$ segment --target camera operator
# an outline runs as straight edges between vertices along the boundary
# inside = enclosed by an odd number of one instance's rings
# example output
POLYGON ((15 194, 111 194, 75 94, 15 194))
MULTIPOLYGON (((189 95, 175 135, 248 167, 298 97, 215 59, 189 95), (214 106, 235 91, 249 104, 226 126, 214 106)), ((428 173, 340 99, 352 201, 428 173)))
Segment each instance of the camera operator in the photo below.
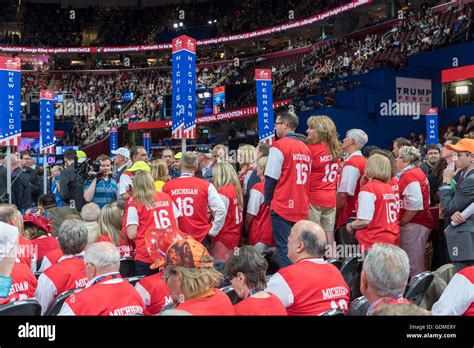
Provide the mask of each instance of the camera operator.
POLYGON ((64 152, 64 161, 66 169, 61 174, 59 181, 59 188, 60 186, 59 194, 65 205, 75 208, 80 212, 85 202, 83 195, 83 184, 84 180, 78 172, 78 168, 76 152, 74 149, 69 149, 64 152))
POLYGON ((112 163, 110 157, 106 155, 100 155, 92 165, 92 169, 89 173, 89 177, 84 184, 84 199, 88 202, 95 202, 100 208, 117 200, 117 184, 116 180, 112 178, 112 163))

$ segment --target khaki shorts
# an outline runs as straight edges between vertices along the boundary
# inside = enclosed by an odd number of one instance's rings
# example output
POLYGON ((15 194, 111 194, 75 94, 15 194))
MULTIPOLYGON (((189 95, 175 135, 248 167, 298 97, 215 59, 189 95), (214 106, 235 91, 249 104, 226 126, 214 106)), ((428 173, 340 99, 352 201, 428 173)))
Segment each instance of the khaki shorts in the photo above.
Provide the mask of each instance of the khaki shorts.
POLYGON ((309 211, 308 220, 318 223, 323 228, 325 232, 333 232, 335 228, 336 207, 332 207, 332 208, 317 206, 310 204, 309 207, 309 211))

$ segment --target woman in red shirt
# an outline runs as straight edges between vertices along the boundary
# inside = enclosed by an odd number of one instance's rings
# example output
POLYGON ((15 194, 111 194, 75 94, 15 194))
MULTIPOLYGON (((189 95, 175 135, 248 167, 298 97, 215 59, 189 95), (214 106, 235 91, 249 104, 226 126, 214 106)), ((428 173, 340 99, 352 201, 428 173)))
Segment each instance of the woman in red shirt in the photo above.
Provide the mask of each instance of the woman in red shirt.
POLYGON ((52 228, 52 224, 50 220, 41 215, 27 214, 23 216, 24 228, 24 234, 26 238, 30 240, 32 245, 36 246, 38 251, 37 258, 39 264, 44 256, 52 250, 59 249, 59 245, 56 239, 51 236, 52 228))
POLYGON ((241 187, 244 188, 245 184, 256 165, 255 161, 256 159, 256 150, 254 146, 246 144, 239 147, 238 152, 238 158, 240 169, 238 176, 241 187))
POLYGON ((243 190, 239 183, 239 179, 235 170, 231 164, 225 162, 223 163, 217 163, 213 168, 213 183, 226 207, 227 213, 224 225, 222 229, 217 236, 212 239, 210 252, 213 257, 220 260, 226 260, 237 246, 240 244, 241 234, 243 223, 243 190))
POLYGON ((341 147, 338 137, 335 124, 328 116, 321 115, 319 116, 312 116, 307 120, 308 130, 308 148, 310 149, 312 156, 309 199, 310 203, 310 211, 308 219, 321 225, 326 232, 328 245, 335 247, 334 230, 336 214, 336 191, 337 177, 340 165, 341 147))
POLYGON ((101 210, 99 217, 99 237, 97 242, 110 242, 116 246, 120 254, 120 258, 127 258, 125 257, 133 258, 134 254, 134 244, 122 231, 122 211, 114 204, 106 204, 101 210))
POLYGON ((173 226, 178 227, 177 218, 181 215, 178 209, 174 204, 170 196, 162 192, 156 192, 154 181, 150 173, 139 169, 138 168, 133 177, 133 194, 128 203, 127 208, 127 212, 124 218, 128 238, 134 241, 136 246, 136 250, 134 258, 136 275, 148 275, 157 273, 149 269, 153 261, 150 256, 146 243, 146 236, 147 232, 153 229, 161 229, 173 226))
POLYGON ((364 175, 369 181, 361 187, 356 204, 357 220, 347 223, 346 228, 349 233, 356 232, 356 238, 360 245, 362 253, 366 251, 376 243, 399 244, 400 231, 397 199, 392 188, 388 183, 391 179, 392 169, 389 159, 383 155, 375 154, 370 156, 367 161, 364 175))
POLYGON ((231 281, 233 289, 242 300, 234 306, 235 314, 243 316, 286 316, 288 312, 278 297, 271 293, 264 291, 266 287, 266 272, 268 265, 265 259, 255 247, 251 246, 242 246, 234 252, 225 265, 226 274, 231 281))

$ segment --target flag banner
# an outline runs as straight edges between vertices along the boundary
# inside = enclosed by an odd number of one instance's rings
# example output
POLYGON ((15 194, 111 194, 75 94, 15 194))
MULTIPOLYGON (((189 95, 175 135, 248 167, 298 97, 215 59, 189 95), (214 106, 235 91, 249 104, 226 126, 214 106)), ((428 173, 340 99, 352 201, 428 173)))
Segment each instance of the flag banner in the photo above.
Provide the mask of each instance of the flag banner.
POLYGON ((21 79, 20 75, 21 68, 20 59, 16 58, 0 57, 0 146, 17 146, 21 145, 21 79))
POLYGON ((146 150, 148 155, 148 157, 150 157, 150 153, 151 137, 150 133, 146 132, 147 133, 143 133, 143 146, 146 150))
POLYGON ((116 128, 112 127, 109 132, 110 138, 109 136, 110 148, 110 157, 113 159, 115 155, 112 154, 112 151, 114 151, 118 149, 118 133, 116 128))
POLYGON ((40 93, 40 152, 45 153, 54 154, 55 150, 54 141, 54 111, 55 113, 54 102, 55 98, 54 91, 50 90, 41 90, 40 93))
POLYGON ((426 109, 426 145, 436 144, 437 146, 438 142, 438 109, 436 108, 430 108, 426 109))
POLYGON ((273 99, 272 94, 272 82, 271 69, 255 69, 255 75, 257 98, 258 122, 259 141, 271 145, 275 139, 274 124, 273 99))
POLYGON ((184 35, 183 35, 172 40, 172 135, 172 139, 196 139, 196 44, 196 40, 184 35))

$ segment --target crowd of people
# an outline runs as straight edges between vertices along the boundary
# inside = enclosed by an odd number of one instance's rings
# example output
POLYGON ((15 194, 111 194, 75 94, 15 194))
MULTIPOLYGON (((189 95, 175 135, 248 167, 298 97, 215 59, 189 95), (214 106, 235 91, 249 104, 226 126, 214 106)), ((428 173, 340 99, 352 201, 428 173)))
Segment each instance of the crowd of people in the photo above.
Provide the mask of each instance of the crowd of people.
POLYGON ((2 249, 15 251, 0 258, 0 274, 11 280, 11 285, 3 291, 2 304, 34 297, 41 305, 43 314, 48 314, 57 295, 74 289, 74 296, 68 297, 60 309, 60 315, 320 315, 335 309, 347 314, 355 292, 361 291, 370 305, 366 315, 415 314, 470 315, 473 308, 471 288, 474 255, 471 247, 474 194, 474 139, 450 137, 443 144, 424 146, 424 159, 414 139, 396 138, 391 151, 371 146, 367 135, 362 129, 351 129, 339 140, 334 122, 325 115, 311 116, 307 121, 307 135, 294 133, 300 121, 293 112, 279 111, 275 121, 276 141, 270 146, 261 142, 257 147, 243 143, 235 155, 224 145, 198 145, 193 152, 176 153, 170 148, 163 150, 159 158, 150 158, 144 147, 120 148, 112 152, 114 156, 101 155, 88 167, 85 152, 69 149, 64 154, 65 168, 53 167, 46 192, 41 186, 42 167, 35 166, 29 153, 14 154, 4 160, 0 172, 0 187, 6 187, 6 162, 12 161, 12 205, 5 202, 5 192, 1 192, 0 219, 2 249), (402 296, 409 281, 428 269, 434 272, 446 266, 453 267, 452 281, 422 308, 402 296), (363 263, 359 289, 353 289, 333 262, 352 256, 355 251, 363 263), (120 265, 124 260, 134 260, 126 275, 120 265), (129 284, 125 276, 138 276, 137 284, 129 284), (239 300, 232 299, 225 285, 229 285, 239 300), (342 250, 352 250, 350 256, 342 250))

